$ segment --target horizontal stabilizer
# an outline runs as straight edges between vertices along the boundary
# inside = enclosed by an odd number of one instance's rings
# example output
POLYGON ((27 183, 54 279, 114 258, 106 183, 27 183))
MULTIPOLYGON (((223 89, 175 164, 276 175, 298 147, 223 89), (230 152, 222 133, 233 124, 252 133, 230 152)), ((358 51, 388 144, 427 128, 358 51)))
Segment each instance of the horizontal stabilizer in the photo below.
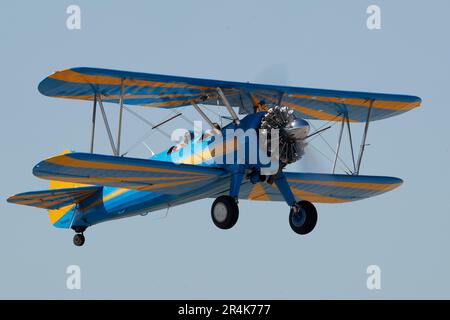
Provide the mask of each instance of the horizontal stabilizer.
POLYGON ((180 194, 205 186, 224 174, 224 170, 216 168, 211 168, 194 165, 180 164, 153 160, 122 157, 83 153, 69 153, 44 160, 34 167, 33 172, 35 176, 44 179, 79 183, 93 185, 100 185, 144 191, 152 191, 167 194, 180 194))
POLYGON ((68 188, 28 192, 22 193, 10 197, 6 200, 11 203, 26 205, 51 210, 58 209, 72 204, 81 202, 94 194, 101 189, 101 187, 93 186, 88 187, 68 188))

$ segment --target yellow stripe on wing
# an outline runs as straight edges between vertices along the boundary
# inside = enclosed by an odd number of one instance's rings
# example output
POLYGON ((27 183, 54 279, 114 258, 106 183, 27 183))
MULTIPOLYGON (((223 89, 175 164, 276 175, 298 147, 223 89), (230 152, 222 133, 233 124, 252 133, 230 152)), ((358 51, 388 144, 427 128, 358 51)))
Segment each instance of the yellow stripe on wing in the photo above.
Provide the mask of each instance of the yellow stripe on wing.
MULTIPOLYGON (((283 101, 283 105, 291 108, 304 114, 312 117, 318 119, 331 121, 336 120, 338 114, 334 114, 319 110, 314 109, 309 107, 305 107, 298 104, 283 101)), ((271 101, 273 103, 278 103, 278 101, 274 98, 270 96, 266 95, 259 95, 262 97, 267 100, 271 101)), ((350 122, 356 122, 355 120, 349 119, 350 122)))
MULTIPOLYGON (((124 93, 124 100, 131 99, 161 99, 186 98, 186 100, 191 100, 195 98, 199 98, 200 94, 196 93, 178 94, 128 94, 124 93)), ((54 96, 50 97, 59 98, 73 99, 84 100, 93 100, 95 95, 91 94, 92 95, 79 95, 73 96, 75 95, 60 96, 62 95, 54 96)), ((114 100, 119 100, 121 95, 101 95, 103 101, 114 100)))
MULTIPOLYGON (((86 84, 109 85, 115 85, 120 86, 122 82, 123 77, 117 76, 110 76, 94 75, 86 74, 74 71, 70 69, 60 71, 56 72, 49 76, 50 78, 67 82, 86 84)), ((125 78, 123 82, 124 86, 135 86, 157 88, 161 87, 174 88, 189 88, 199 90, 215 90, 215 88, 204 86, 193 85, 180 83, 170 82, 165 82, 142 80, 125 78)))
POLYGON ((119 170, 138 171, 146 172, 167 173, 184 174, 188 174, 198 176, 208 176, 208 173, 200 173, 188 171, 179 170, 171 169, 164 169, 153 167, 149 167, 132 165, 116 164, 105 162, 95 161, 81 160, 66 156, 67 155, 63 155, 47 159, 46 162, 58 165, 71 167, 91 169, 119 170))
POLYGON ((105 185, 114 186, 119 183, 121 188, 134 189, 138 190, 143 187, 150 185, 163 185, 164 183, 158 181, 176 180, 173 182, 189 182, 193 181, 202 180, 209 178, 208 176, 165 177, 128 177, 130 178, 124 177, 125 178, 117 177, 87 177, 83 178, 66 176, 57 177, 51 176, 39 176, 43 179, 58 179, 63 181, 78 182, 88 182, 95 185, 105 185))
POLYGON ((347 188, 366 189, 373 190, 386 191, 394 189, 401 185, 402 183, 389 184, 375 183, 352 182, 330 181, 311 180, 295 179, 288 179, 288 181, 292 183, 313 184, 317 185, 330 186, 347 188))
MULTIPOLYGON (((366 99, 348 98, 330 97, 316 96, 296 94, 290 94, 289 97, 312 100, 327 102, 343 104, 357 106, 369 107, 371 103, 371 100, 366 99)), ((414 108, 420 106, 421 101, 406 102, 396 101, 375 100, 373 103, 373 108, 392 110, 409 110, 414 108)))
POLYGON ((311 202, 322 203, 342 203, 350 201, 351 200, 342 199, 323 195, 315 193, 305 191, 305 190, 298 189, 294 187, 291 187, 291 189, 294 194, 294 195, 303 200, 307 200, 311 202))
POLYGON ((270 199, 269 197, 260 183, 256 183, 253 187, 248 196, 249 201, 250 200, 254 200, 269 201, 270 199))

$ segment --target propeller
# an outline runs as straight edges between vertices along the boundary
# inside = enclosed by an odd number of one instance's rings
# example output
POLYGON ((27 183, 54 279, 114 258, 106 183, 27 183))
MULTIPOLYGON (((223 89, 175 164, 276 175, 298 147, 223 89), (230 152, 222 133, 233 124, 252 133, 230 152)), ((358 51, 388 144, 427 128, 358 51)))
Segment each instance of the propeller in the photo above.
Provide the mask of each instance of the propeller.
MULTIPOLYGON (((324 157, 320 153, 313 145, 308 145, 307 140, 317 134, 329 129, 331 127, 327 127, 316 131, 303 138, 303 140, 295 143, 291 140, 287 141, 288 146, 298 144, 293 148, 298 148, 296 152, 297 156, 293 155, 292 148, 285 149, 285 158, 293 160, 298 157, 298 159, 288 164, 292 171, 315 172, 326 172, 329 168, 328 163, 324 161, 324 157)), ((255 82, 268 83, 272 83, 284 85, 290 85, 288 67, 282 63, 270 65, 261 70, 253 79, 255 82)), ((308 132, 310 126, 305 120, 301 119, 304 126, 304 130, 308 124, 308 132)), ((268 120, 264 126, 272 126, 268 120)), ((288 112, 295 118, 295 116, 292 111, 288 112)), ((282 125, 283 126, 289 125, 285 121, 282 125)), ((281 111, 281 113, 286 113, 286 111, 281 111)), ((281 145, 279 150, 281 151, 281 145)))
POLYGON ((270 135, 272 129, 279 129, 279 136, 278 157, 282 167, 299 160, 305 154, 305 148, 307 144, 305 140, 308 136, 310 128, 308 122, 300 118, 295 117, 292 109, 284 106, 275 106, 268 110, 262 119, 259 127, 260 131, 267 136, 266 143, 269 144, 268 149, 271 154, 275 149, 270 144, 270 135))

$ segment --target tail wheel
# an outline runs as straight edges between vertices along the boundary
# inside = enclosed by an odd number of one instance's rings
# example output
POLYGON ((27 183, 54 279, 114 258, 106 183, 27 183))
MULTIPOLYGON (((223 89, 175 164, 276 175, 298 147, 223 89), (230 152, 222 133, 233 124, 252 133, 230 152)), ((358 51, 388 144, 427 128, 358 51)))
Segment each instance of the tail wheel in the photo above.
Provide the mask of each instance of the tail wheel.
POLYGON ((238 219, 239 214, 239 210, 238 205, 233 197, 229 196, 219 196, 213 203, 211 209, 211 216, 214 223, 218 228, 223 229, 229 229, 233 227, 236 223, 238 219))
POLYGON ((85 242, 85 238, 83 234, 82 233, 79 233, 75 234, 73 238, 73 242, 75 246, 83 246, 85 242))
POLYGON ((301 201, 295 204, 291 209, 289 217, 289 222, 291 227, 293 231, 299 234, 304 235, 309 233, 315 228, 317 221, 317 211, 313 204, 307 201, 301 201))

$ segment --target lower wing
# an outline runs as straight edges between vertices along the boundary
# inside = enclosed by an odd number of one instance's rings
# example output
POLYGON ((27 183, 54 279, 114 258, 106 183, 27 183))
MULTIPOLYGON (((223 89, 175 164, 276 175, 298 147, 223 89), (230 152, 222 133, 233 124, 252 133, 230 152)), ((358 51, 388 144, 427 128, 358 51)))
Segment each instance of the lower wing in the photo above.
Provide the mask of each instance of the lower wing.
MULTIPOLYGON (((360 200, 378 195, 394 189, 401 185, 403 181, 401 179, 393 177, 352 175, 327 174, 311 173, 302 173, 284 172, 286 177, 297 200, 305 200, 316 203, 340 203, 360 200)), ((241 186, 240 198, 244 199, 266 201, 284 201, 283 197, 275 185, 263 182, 255 184, 247 183, 241 186)))
POLYGON ((36 165, 33 170, 34 175, 43 179, 79 183, 83 184, 107 186, 176 195, 181 194, 199 189, 217 181, 225 174, 224 170, 217 168, 211 168, 193 165, 181 164, 153 160, 111 156, 85 153, 68 153, 63 155, 59 155, 45 160, 36 165))
MULTIPOLYGON (((33 172, 37 177, 46 179, 94 185, 101 185, 145 191, 153 191, 162 193, 179 195, 210 187, 216 184, 222 184, 230 178, 223 169, 150 160, 81 153, 70 153, 46 159, 34 167, 33 172)), ((284 172, 286 177, 296 198, 300 200, 306 200, 317 203, 339 203, 359 200, 375 196, 394 189, 401 185, 403 181, 399 178, 378 176, 371 176, 284 172)), ((274 184, 262 183, 253 184, 247 182, 242 184, 239 198, 244 199, 270 201, 283 201, 282 195, 274 184)), ((221 193, 228 193, 229 183, 221 193)), ((211 194, 206 196, 218 195, 211 189, 211 194)))

